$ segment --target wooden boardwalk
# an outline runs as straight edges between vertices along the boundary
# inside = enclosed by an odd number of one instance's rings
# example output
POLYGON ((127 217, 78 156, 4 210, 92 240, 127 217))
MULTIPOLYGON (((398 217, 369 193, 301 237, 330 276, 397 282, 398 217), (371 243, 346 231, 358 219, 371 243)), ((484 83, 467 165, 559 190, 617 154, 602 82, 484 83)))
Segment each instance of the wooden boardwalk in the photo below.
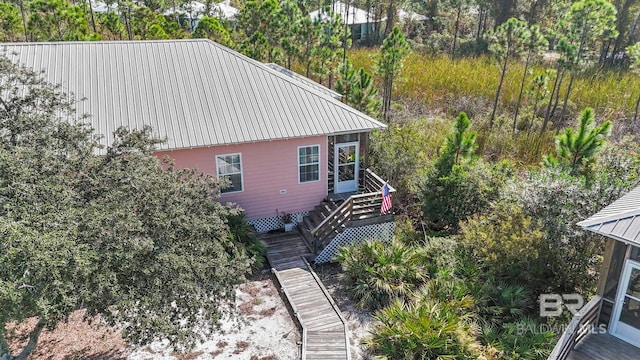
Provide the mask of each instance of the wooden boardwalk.
POLYGON ((567 358, 569 360, 612 360, 616 359, 633 360, 640 360, 640 350, 632 345, 625 342, 609 334, 591 334, 586 337, 572 350, 567 358))
POLYGON ((344 320, 338 308, 322 283, 304 258, 313 256, 297 232, 292 233, 268 234, 260 236, 267 246, 267 256, 273 271, 303 330, 302 341, 302 360, 330 360, 337 359, 346 360, 350 359, 348 336, 344 320))

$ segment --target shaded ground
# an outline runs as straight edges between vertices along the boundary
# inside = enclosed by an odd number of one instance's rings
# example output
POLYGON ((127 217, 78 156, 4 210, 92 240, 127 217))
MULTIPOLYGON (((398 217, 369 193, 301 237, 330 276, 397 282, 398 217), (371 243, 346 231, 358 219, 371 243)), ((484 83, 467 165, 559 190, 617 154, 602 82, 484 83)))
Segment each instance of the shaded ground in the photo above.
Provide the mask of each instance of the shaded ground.
MULTIPOLYGON (((127 348, 122 338, 120 332, 104 325, 97 325, 98 321, 94 321, 94 325, 90 325, 83 321, 84 311, 75 311, 67 324, 61 324, 53 332, 43 331, 35 351, 29 359, 50 359, 54 360, 71 359, 131 359, 135 360, 158 359, 176 359, 180 360, 201 359, 280 360, 298 359, 300 355, 300 333, 292 319, 270 276, 263 276, 240 286, 236 291, 238 299, 236 304, 239 315, 238 319, 229 319, 222 324, 222 334, 210 334, 204 343, 196 346, 191 352, 185 354, 177 353, 164 342, 157 342, 141 348, 127 348)), ((12 324, 8 330, 14 333, 8 340, 13 350, 24 347, 28 340, 28 334, 35 325, 35 318, 17 326, 12 324)))
MULTIPOLYGON (((119 331, 104 325, 97 318, 91 326, 83 320, 85 310, 79 310, 71 314, 68 322, 61 324, 53 331, 44 330, 41 334, 36 348, 28 359, 48 359, 52 360, 89 359, 93 360, 106 359, 125 359, 128 351, 119 331)), ((37 318, 31 318, 18 325, 10 323, 7 329, 9 334, 8 341, 13 354, 17 354, 19 349, 24 348, 28 341, 29 332, 34 328, 37 322, 37 318)))
POLYGON ((356 303, 350 296, 348 290, 350 285, 345 281, 340 279, 339 275, 341 271, 340 265, 336 263, 329 263, 331 264, 314 265, 314 270, 325 286, 341 311, 348 324, 349 330, 349 337, 351 348, 351 360, 365 360, 374 358, 366 350, 361 343, 363 339, 369 336, 369 332, 372 314, 368 311, 359 309, 356 305, 356 303))

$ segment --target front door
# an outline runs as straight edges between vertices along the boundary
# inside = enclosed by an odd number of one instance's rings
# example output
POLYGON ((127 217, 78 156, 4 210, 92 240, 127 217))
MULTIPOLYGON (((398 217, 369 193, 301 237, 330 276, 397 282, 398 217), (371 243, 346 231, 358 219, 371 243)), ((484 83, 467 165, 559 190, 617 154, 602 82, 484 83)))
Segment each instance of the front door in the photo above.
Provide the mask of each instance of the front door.
POLYGON ((353 192, 357 190, 358 186, 359 160, 359 142, 342 143, 335 144, 335 185, 334 192, 336 193, 353 192))
POLYGON ((621 278, 613 314, 613 319, 611 325, 611 334, 635 346, 640 346, 640 263, 628 259, 621 278))

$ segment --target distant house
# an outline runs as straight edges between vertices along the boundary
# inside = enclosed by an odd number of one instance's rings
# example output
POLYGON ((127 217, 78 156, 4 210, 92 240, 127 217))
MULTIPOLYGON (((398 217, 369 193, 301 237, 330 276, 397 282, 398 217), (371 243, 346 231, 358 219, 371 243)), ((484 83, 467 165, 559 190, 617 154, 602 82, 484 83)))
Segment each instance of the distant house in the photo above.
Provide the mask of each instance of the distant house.
MULTIPOLYGON (((340 1, 334 1, 331 6, 314 11, 308 15, 313 19, 328 19, 328 14, 327 9, 341 16, 343 23, 349 26, 353 42, 362 42, 380 35, 386 21, 386 16, 381 16, 372 9, 368 12, 352 5, 348 5, 340 1)), ((426 20, 426 16, 409 11, 398 9, 398 16, 401 21, 422 21, 426 20)))
POLYGON ((206 10, 206 5, 197 1, 192 1, 184 3, 176 8, 171 8, 164 12, 162 15, 169 16, 177 14, 187 21, 190 29, 193 33, 200 19, 205 16, 212 16, 222 20, 226 20, 232 22, 234 22, 239 11, 238 9, 230 5, 230 0, 223 0, 222 2, 213 4, 208 14, 206 10))
POLYGON ((380 217, 379 189, 385 182, 367 169, 368 135, 371 130, 386 128, 384 124, 346 105, 300 76, 290 76, 209 40, 28 43, 2 44, 0 48, 15 62, 42 72, 49 82, 59 84, 78 99, 76 120, 81 121, 81 114, 91 114, 89 121, 97 133, 105 136, 100 140, 104 146, 112 143, 114 130, 121 126, 138 129, 149 124, 158 136, 167 137, 167 142, 159 146, 156 156, 174 158, 177 168, 194 168, 229 180, 231 186, 222 190, 221 201, 239 203, 259 232, 279 229, 289 217, 302 224, 310 246, 319 252, 348 224, 343 221, 340 228, 324 233, 322 241, 315 237, 320 231, 310 232, 319 225, 329 226, 332 221, 324 221, 336 208, 367 203, 359 212, 343 212, 353 227, 361 217, 369 219, 363 225, 390 221, 380 217), (315 214, 314 219, 305 219, 322 204, 327 213, 315 214), (351 195, 361 194, 352 201, 351 195))
POLYGON ((113 2, 115 3, 108 4, 104 2, 99 1, 93 2, 92 0, 91 5, 92 9, 95 13, 106 14, 112 12, 118 13, 118 3, 113 2))
POLYGON ((596 296, 583 306, 568 327, 554 349, 548 360, 615 359, 640 359, 640 187, 637 187, 599 212, 577 224, 584 229, 606 237, 607 241, 597 289, 596 296))

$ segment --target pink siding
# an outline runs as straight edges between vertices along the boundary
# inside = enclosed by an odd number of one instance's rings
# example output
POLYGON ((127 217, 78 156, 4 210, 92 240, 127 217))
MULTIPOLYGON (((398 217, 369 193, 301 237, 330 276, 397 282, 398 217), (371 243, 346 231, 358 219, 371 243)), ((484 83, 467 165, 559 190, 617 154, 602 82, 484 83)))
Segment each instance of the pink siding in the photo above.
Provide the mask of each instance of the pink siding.
POLYGON ((221 202, 235 202, 245 209, 249 220, 276 216, 276 211, 291 213, 311 210, 327 196, 327 136, 321 136, 295 139, 210 147, 158 152, 154 155, 161 157, 167 155, 174 159, 177 168, 196 168, 204 172, 216 175, 216 166, 215 155, 241 153, 244 187, 242 192, 222 194, 221 202), (298 146, 320 145, 320 181, 298 184, 298 146), (280 194, 281 190, 286 190, 286 194, 280 194))

